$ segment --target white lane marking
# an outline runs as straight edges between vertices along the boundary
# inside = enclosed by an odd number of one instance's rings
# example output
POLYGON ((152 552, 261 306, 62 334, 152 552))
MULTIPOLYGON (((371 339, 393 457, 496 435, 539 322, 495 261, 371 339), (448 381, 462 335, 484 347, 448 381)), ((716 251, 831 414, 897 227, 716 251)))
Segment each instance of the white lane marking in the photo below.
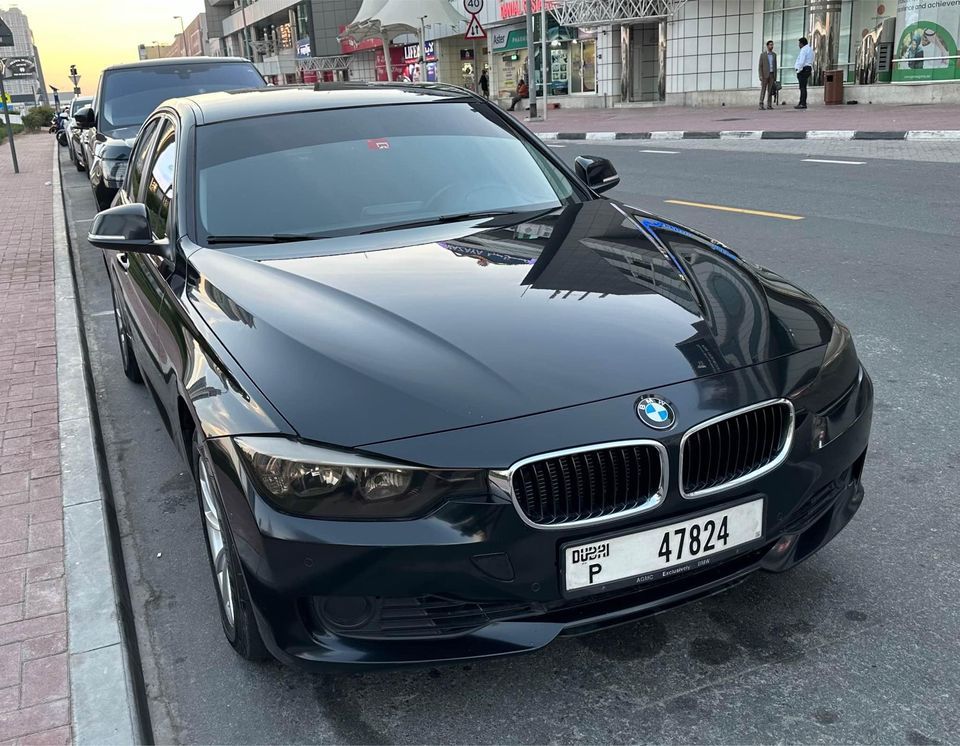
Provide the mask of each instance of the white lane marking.
POLYGON ((843 130, 811 130, 807 132, 807 139, 829 139, 852 140, 855 134, 855 131, 843 130))
POLYGON ((659 150, 649 149, 642 149, 638 152, 646 153, 659 154, 678 154, 680 151, 659 150))
POLYGON ((111 316, 115 313, 112 309, 107 311, 103 311, 90 314, 91 317, 111 316))
POLYGON ((857 161, 839 160, 827 159, 807 158, 802 160, 806 162, 848 165, 864 165, 866 161, 857 161))
POLYGON ((590 140, 616 140, 616 132, 589 132, 585 134, 585 139, 590 140))
POLYGON ((548 147, 556 149, 559 148, 563 148, 567 147, 566 145, 554 144, 549 144, 548 147))

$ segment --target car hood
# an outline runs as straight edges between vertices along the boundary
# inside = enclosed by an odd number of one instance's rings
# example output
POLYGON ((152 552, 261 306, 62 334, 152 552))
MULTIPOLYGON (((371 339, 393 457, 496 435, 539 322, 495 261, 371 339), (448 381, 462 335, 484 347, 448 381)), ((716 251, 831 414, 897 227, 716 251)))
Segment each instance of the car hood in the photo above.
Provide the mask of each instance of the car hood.
POLYGON ((100 156, 108 160, 127 160, 136 140, 140 126, 130 126, 116 129, 108 132, 100 133, 97 139, 97 149, 100 156))
POLYGON ((777 276, 746 263, 725 246, 692 231, 607 200, 594 200, 506 226, 501 219, 292 244, 195 251, 189 258, 195 278, 189 285, 189 300, 245 371, 303 438, 350 446, 487 423, 614 397, 728 371, 827 343, 833 320, 815 300, 777 276))

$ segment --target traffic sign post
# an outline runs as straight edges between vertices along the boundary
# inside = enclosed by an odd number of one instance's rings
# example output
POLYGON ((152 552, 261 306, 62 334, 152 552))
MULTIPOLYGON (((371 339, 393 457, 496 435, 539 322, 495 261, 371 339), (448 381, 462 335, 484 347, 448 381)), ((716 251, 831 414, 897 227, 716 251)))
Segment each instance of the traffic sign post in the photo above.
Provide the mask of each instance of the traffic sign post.
POLYGON ((486 33, 478 18, 478 14, 483 11, 484 4, 484 0, 463 0, 463 5, 464 9, 470 17, 464 39, 471 40, 486 38, 486 33))
MULTIPOLYGON (((6 66, 2 60, 0 60, 0 101, 4 102, 3 111, 14 170, 14 174, 20 174, 19 168, 14 140, 14 135, 9 115, 9 107, 7 104, 7 96, 3 81, 6 74, 6 66)), ((13 46, 14 44, 12 33, 7 25, 0 18, 0 46, 13 46)))
POLYGON ((79 81, 81 77, 78 73, 76 65, 70 65, 70 75, 68 76, 71 81, 73 85, 73 91, 75 95, 80 95, 81 91, 79 85, 79 81))

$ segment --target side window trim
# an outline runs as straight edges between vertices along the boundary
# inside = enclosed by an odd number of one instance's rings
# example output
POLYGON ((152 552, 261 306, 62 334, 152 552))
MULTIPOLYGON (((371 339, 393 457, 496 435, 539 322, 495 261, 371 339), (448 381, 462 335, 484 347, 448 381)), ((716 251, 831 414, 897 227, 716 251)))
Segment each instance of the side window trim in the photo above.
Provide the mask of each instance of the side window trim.
POLYGON ((174 185, 175 185, 177 165, 177 153, 179 145, 179 134, 177 124, 172 117, 166 114, 160 114, 157 118, 159 125, 156 132, 153 136, 153 140, 148 167, 145 171, 143 187, 143 201, 147 206, 147 214, 151 215, 151 207, 148 194, 151 184, 154 180, 154 172, 161 156, 167 151, 164 145, 169 140, 173 139, 169 147, 172 151, 173 160, 169 186, 170 196, 169 202, 166 206, 167 213, 164 228, 164 235, 157 237, 161 240, 169 239, 175 192, 174 185))
POLYGON ((142 202, 140 198, 143 190, 144 172, 146 164, 151 156, 155 138, 159 125, 159 118, 151 118, 144 126, 144 132, 148 127, 152 127, 145 139, 140 141, 140 148, 131 153, 129 164, 129 176, 127 185, 131 187, 137 163, 142 160, 142 166, 140 172, 140 181, 135 190, 128 191, 127 196, 131 202, 142 202))

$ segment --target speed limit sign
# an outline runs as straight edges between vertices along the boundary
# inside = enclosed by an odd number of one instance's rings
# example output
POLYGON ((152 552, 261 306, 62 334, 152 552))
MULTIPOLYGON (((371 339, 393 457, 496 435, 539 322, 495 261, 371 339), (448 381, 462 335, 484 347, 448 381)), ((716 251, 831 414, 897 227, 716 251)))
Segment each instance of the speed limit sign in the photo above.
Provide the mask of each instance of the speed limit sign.
POLYGON ((483 0, 463 0, 463 6, 466 12, 471 15, 478 15, 482 10, 484 5, 483 0))

